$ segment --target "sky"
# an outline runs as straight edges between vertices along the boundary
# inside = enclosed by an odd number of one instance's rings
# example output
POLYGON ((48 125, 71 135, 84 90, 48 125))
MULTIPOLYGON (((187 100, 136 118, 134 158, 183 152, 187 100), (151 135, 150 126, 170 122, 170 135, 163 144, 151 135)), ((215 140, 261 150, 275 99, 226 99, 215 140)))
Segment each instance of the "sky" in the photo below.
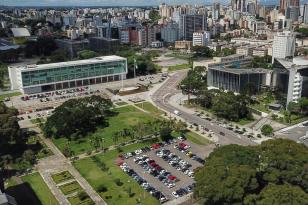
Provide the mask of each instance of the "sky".
MULTIPOLYGON (((162 3, 171 4, 181 4, 185 3, 190 4, 210 4, 214 1, 212 0, 0 0, 0 5, 13 6, 149 6, 158 5, 162 3)), ((219 2, 226 4, 229 0, 215 0, 219 2)), ((272 2, 279 1, 277 0, 264 0, 262 1, 272 2)))

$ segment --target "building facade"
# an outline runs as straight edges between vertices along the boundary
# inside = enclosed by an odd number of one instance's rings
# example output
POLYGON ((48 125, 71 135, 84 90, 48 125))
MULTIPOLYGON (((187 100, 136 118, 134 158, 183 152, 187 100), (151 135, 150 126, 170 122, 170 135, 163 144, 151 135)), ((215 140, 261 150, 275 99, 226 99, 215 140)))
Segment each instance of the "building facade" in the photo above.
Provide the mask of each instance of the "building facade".
POLYGON ((265 86, 267 81, 266 79, 267 75, 267 71, 264 69, 259 68, 249 69, 241 69, 227 68, 213 67, 209 67, 207 75, 207 80, 208 86, 234 92, 236 93, 240 93, 246 89, 250 85, 255 86, 256 91, 259 91, 264 84, 265 86))
POLYGON ((194 32, 193 35, 193 46, 207 46, 209 44, 210 40, 210 33, 208 32, 194 32))
POLYGON ((296 102, 302 97, 308 97, 308 58, 296 57, 291 60, 285 59, 275 59, 273 66, 273 71, 272 86, 276 88, 280 92, 284 95, 286 106, 291 102, 296 102))
POLYGON ((104 56, 91 59, 57 63, 37 65, 29 65, 14 67, 9 67, 9 74, 12 90, 19 90, 26 94, 38 93, 71 88, 106 82, 121 80, 126 78, 127 70, 127 59, 117 56, 104 56))
POLYGON ((289 31, 285 31, 283 32, 278 32, 274 37, 272 53, 272 63, 274 63, 274 59, 277 58, 283 58, 292 57, 294 56, 295 48, 295 37, 293 33, 289 31))
POLYGON ((206 15, 182 15, 180 16, 179 27, 179 38, 182 40, 192 40, 193 38, 193 33, 196 32, 202 32, 206 30, 207 24, 206 15))

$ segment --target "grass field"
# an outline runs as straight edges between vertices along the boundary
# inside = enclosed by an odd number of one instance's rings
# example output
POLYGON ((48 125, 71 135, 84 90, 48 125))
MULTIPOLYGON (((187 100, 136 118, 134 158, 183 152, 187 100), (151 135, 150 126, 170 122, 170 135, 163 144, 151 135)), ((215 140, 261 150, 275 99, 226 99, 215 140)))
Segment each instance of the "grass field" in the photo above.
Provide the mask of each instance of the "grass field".
MULTIPOLYGON (((61 138, 57 139, 53 138, 53 141, 57 147, 62 151, 69 142, 71 148, 75 155, 79 154, 94 150, 89 141, 92 136, 97 135, 104 138, 104 147, 108 147, 114 144, 112 137, 115 132, 121 130, 125 128, 129 128, 134 125, 136 125, 140 122, 145 122, 153 120, 153 115, 143 112, 132 106, 124 106, 126 107, 116 108, 113 110, 119 113, 115 116, 113 116, 108 119, 109 123, 109 126, 105 128, 100 128, 94 133, 89 135, 82 140, 76 141, 69 141, 65 138, 61 138)), ((119 144, 126 141, 131 140, 128 138, 119 138, 118 143, 119 144)))
POLYGON ((127 103, 122 101, 120 102, 116 102, 115 104, 119 106, 123 106, 129 104, 127 103))
POLYGON ((53 181, 57 184, 67 181, 74 178, 73 177, 68 171, 67 171, 66 171, 52 175, 52 177, 53 181))
POLYGON ((28 182, 35 193, 40 201, 41 201, 42 205, 48 205, 53 204, 51 205, 56 205, 60 204, 58 202, 51 192, 48 187, 43 180, 39 173, 34 173, 34 174, 23 176, 22 179, 24 182, 28 182))
POLYGON ((82 187, 79 185, 77 181, 74 181, 63 185, 59 187, 61 191, 62 191, 64 195, 68 195, 76 192, 80 193, 79 192, 83 191, 82 187))
POLYGON ((21 93, 19 92, 14 92, 12 93, 4 94, 0 94, 0 101, 3 101, 5 98, 10 97, 8 98, 21 95, 21 93))
POLYGON ((254 120, 245 119, 241 119, 240 121, 234 123, 244 126, 242 125, 246 125, 253 122, 254 120))
MULTIPOLYGON (((140 199, 142 204, 149 205, 155 205, 160 203, 147 192, 144 192, 143 188, 137 183, 129 176, 122 171, 115 163, 116 158, 119 154, 118 150, 114 150, 106 153, 97 155, 98 159, 106 164, 109 169, 108 171, 102 171, 97 165, 91 158, 87 158, 74 162, 74 165, 85 179, 90 183, 93 188, 97 191, 99 190, 100 186, 104 185, 107 189, 107 191, 99 193, 106 201, 109 205, 116 205, 121 204, 132 205, 136 204, 138 199, 140 199), (115 183, 115 179, 119 179, 123 184, 120 186, 115 183), (129 186, 133 195, 129 196, 128 192, 129 186), (143 193, 145 194, 145 198, 143 198, 143 193)), ((149 142, 140 143, 127 146, 122 148, 124 152, 128 152, 151 144, 156 141, 147 141, 149 142)))
POLYGON ((191 65, 187 64, 181 64, 177 65, 171 66, 168 67, 168 71, 175 71, 180 70, 187 69, 191 67, 191 65))
POLYGON ((144 102, 135 104, 137 106, 146 111, 150 112, 151 114, 160 115, 164 114, 164 112, 159 109, 152 104, 153 103, 147 102, 144 102))

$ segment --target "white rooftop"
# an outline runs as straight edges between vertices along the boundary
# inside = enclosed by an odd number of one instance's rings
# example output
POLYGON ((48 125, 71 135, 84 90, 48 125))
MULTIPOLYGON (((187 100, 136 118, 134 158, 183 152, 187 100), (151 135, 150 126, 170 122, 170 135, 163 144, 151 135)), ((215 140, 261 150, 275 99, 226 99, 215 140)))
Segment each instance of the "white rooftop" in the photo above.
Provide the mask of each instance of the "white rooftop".
POLYGON ((45 69, 58 68, 72 66, 84 65, 102 63, 106 62, 110 62, 126 60, 127 59, 119 56, 112 55, 110 56, 102 56, 84 60, 71 61, 55 63, 45 64, 35 65, 37 64, 17 67, 18 68, 22 70, 40 70, 45 69))
POLYGON ((29 37, 31 36, 28 30, 29 29, 23 28, 11 28, 11 30, 13 34, 14 37, 29 37))

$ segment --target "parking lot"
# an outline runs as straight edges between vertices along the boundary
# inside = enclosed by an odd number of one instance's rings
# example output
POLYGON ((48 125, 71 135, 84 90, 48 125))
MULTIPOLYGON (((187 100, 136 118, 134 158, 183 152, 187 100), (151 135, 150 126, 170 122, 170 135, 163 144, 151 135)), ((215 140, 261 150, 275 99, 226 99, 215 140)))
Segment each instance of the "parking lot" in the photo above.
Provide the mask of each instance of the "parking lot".
POLYGON ((186 195, 192 192, 194 187, 194 169, 201 166, 205 163, 203 159, 208 156, 213 149, 214 145, 203 146, 195 144, 189 141, 176 139, 177 140, 152 145, 152 148, 148 147, 130 153, 126 153, 123 158, 124 160, 121 168, 142 186, 147 191, 162 202, 166 200, 172 200, 186 195))

